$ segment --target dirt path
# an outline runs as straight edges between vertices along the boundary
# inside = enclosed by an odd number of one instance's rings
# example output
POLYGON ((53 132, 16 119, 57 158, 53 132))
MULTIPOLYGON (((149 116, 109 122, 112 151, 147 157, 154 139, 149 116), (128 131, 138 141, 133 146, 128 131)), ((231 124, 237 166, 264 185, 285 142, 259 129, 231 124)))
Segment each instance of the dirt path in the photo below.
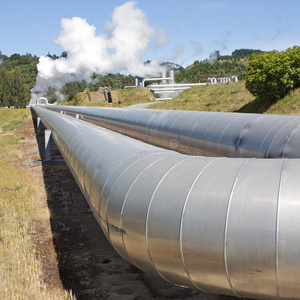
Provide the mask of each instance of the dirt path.
POLYGON ((152 106, 158 103, 159 103, 159 101, 156 103, 155 102, 145 103, 137 104, 129 106, 128 108, 141 109, 146 109, 151 107, 152 106))
POLYGON ((50 212, 50 220, 40 225, 40 230, 46 238, 36 241, 43 260, 45 281, 53 288, 58 289, 62 287, 68 290, 72 290, 77 299, 116 299, 120 300, 131 299, 231 299, 237 299, 229 296, 207 294, 199 291, 174 286, 159 278, 155 278, 146 274, 124 261, 115 251, 106 239, 90 210, 67 166, 52 142, 52 155, 53 161, 49 163, 42 162, 39 156, 43 157, 44 138, 42 134, 35 135, 32 122, 28 122, 26 128, 27 134, 20 151, 24 151, 24 160, 23 167, 31 169, 36 175, 37 185, 44 189, 45 201, 44 205, 48 207, 50 212), (57 266, 55 260, 57 253, 57 266))

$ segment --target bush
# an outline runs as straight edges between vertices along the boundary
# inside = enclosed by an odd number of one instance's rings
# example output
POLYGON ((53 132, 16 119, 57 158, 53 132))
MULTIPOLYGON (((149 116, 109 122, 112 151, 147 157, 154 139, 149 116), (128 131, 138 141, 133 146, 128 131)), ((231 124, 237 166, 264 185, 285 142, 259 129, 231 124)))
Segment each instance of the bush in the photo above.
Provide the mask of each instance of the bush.
POLYGON ((247 70, 244 77, 246 84, 246 88, 257 98, 268 101, 275 101, 287 95, 292 90, 300 86, 300 47, 296 46, 281 52, 275 51, 268 52, 255 55, 252 55, 247 65, 247 70))

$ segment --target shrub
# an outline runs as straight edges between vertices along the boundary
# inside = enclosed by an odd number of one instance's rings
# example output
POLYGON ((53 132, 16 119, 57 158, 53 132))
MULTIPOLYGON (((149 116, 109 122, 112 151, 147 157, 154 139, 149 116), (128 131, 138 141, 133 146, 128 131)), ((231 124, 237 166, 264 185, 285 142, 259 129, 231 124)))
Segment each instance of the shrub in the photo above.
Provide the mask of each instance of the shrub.
POLYGON ((285 96, 292 90, 300 86, 300 47, 296 46, 281 52, 275 51, 268 52, 255 55, 252 55, 247 65, 247 70, 244 77, 246 82, 246 88, 257 98, 268 101, 275 101, 285 96))

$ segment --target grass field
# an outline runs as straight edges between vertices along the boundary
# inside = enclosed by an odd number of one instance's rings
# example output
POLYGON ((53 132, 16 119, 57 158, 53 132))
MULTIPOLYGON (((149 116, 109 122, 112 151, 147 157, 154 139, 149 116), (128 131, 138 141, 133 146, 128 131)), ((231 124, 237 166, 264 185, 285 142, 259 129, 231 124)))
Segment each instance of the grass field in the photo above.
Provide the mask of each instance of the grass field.
POLYGON ((281 114, 300 114, 300 88, 292 92, 284 98, 276 102, 263 102, 257 99, 248 92, 243 81, 242 82, 227 84, 201 86, 192 88, 183 92, 174 99, 157 104, 151 107, 157 109, 185 110, 206 111, 229 112, 254 113, 281 114))
POLYGON ((12 300, 19 299, 73 299, 71 294, 62 290, 49 290, 43 280, 44 277, 40 255, 35 244, 39 221, 40 223, 44 217, 49 219, 47 207, 42 207, 41 196, 45 202, 45 195, 41 195, 38 189, 34 173, 22 166, 25 152, 20 148, 20 144, 27 138, 24 134, 24 126, 30 122, 30 111, 25 109, 0 109, 0 299, 12 300), (19 129, 23 126, 23 130, 19 129))

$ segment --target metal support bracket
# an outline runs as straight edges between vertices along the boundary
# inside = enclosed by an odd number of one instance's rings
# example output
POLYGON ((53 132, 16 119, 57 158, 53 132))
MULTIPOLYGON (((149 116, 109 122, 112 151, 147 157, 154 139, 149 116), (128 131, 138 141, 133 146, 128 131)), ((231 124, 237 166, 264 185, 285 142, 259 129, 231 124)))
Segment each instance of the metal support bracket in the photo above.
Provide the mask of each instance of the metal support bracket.
POLYGON ((37 132, 38 134, 41 133, 41 118, 39 117, 37 117, 37 132))
POLYGON ((43 160, 48 161, 52 160, 51 159, 51 147, 50 140, 51 134, 51 130, 46 129, 45 132, 45 159, 43 160))

